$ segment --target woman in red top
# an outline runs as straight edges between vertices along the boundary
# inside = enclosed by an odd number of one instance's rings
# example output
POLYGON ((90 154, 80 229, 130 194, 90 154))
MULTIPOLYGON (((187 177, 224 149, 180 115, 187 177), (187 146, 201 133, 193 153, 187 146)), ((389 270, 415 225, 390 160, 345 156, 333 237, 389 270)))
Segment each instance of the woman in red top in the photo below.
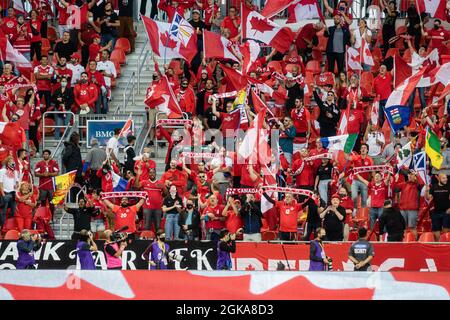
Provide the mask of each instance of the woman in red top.
POLYGON ((31 30, 32 35, 31 39, 30 52, 31 61, 33 58, 35 54, 36 56, 37 61, 41 61, 41 54, 42 40, 40 31, 41 31, 42 18, 38 14, 37 10, 31 10, 30 15, 31 19, 29 23, 31 30))
POLYGON ((32 222, 33 216, 32 218, 32 213, 33 209, 36 205, 36 195, 34 195, 31 185, 27 182, 23 182, 20 186, 19 190, 16 195, 17 207, 16 214, 16 220, 19 233, 24 229, 31 229, 32 222))

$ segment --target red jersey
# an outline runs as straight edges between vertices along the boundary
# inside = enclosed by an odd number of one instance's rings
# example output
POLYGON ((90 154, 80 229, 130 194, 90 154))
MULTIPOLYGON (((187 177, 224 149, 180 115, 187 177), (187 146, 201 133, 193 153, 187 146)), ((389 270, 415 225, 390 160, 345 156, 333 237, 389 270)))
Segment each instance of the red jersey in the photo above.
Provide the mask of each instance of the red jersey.
POLYGON ((381 208, 384 206, 384 202, 388 197, 388 186, 383 182, 382 182, 378 185, 373 182, 370 182, 368 186, 369 191, 369 195, 371 199, 371 207, 374 208, 381 208))
MULTIPOLYGON (((34 207, 23 202, 19 202, 19 197, 23 197, 19 190, 16 194, 16 201, 17 205, 16 214, 20 217, 24 219, 32 219, 32 212, 34 207)), ((30 200, 34 203, 36 203, 37 198, 37 194, 33 194, 29 199, 30 200)))
POLYGON ((412 182, 408 182, 396 183, 395 188, 400 190, 400 197, 399 206, 400 210, 419 210, 419 193, 423 185, 424 184, 412 182))
POLYGON ((188 186, 187 185, 187 174, 176 169, 172 170, 173 169, 170 169, 162 175, 161 180, 164 184, 167 180, 171 181, 172 185, 174 185, 177 187, 177 191, 182 194, 183 189, 188 186))
MULTIPOLYGON (((55 5, 57 10, 58 10, 59 17, 58 24, 61 25, 67 25, 67 21, 70 16, 70 13, 68 12, 68 8, 64 7, 63 5, 58 2, 55 5)), ((65 1, 69 3, 73 2, 70 0, 65 1)))
POLYGON ((358 134, 360 131, 361 127, 364 122, 364 116, 362 110, 358 110, 352 109, 350 112, 348 119, 348 123, 347 128, 348 134, 358 134))
POLYGON ((112 210, 115 215, 115 230, 120 229, 125 226, 129 226, 127 232, 133 233, 136 232, 136 223, 137 207, 135 206, 123 207, 114 205, 113 210, 112 210))
MULTIPOLYGON (((366 156, 363 160, 362 156, 358 155, 352 157, 353 165, 353 167, 364 167, 371 166, 373 165, 373 161, 370 156, 366 156)), ((360 173, 359 175, 366 180, 368 180, 370 175, 370 172, 360 173)))
POLYGON ((11 39, 13 35, 17 32, 17 21, 15 16, 11 17, 7 17, 3 19, 3 22, 2 29, 5 34, 6 35, 11 39))
POLYGON ((76 84, 74 88, 74 94, 75 104, 77 108, 78 109, 74 111, 78 111, 80 105, 85 104, 87 104, 92 108, 97 99, 98 95, 97 87, 95 85, 91 84, 87 83, 89 84, 76 84))
MULTIPOLYGON (((101 178, 101 187, 103 192, 112 192, 114 191, 113 182, 113 176, 111 171, 108 171, 105 175, 103 172, 101 167, 96 173, 97 177, 101 178)), ((114 171, 117 175, 119 171, 116 165, 112 165, 113 172, 114 171)))
POLYGON ((162 193, 164 189, 164 185, 162 181, 161 180, 153 181, 152 181, 148 179, 141 182, 141 190, 146 191, 148 196, 143 206, 144 209, 161 209, 162 207, 163 201, 163 197, 162 193))
POLYGON ((10 112, 11 110, 11 114, 16 114, 20 116, 20 119, 17 121, 23 129, 28 130, 29 130, 30 117, 30 113, 31 109, 28 103, 21 108, 19 108, 15 105, 12 106, 10 112))
POLYGON ((177 7, 171 6, 173 5, 168 4, 168 1, 159 1, 158 8, 164 11, 166 11, 168 17, 168 21, 172 21, 173 17, 174 17, 175 13, 177 13, 182 16, 184 16, 184 14, 185 10, 191 7, 196 3, 195 0, 188 0, 183 3, 179 3, 177 7))
POLYGON ((214 12, 214 16, 217 13, 219 9, 217 5, 214 4, 213 6, 209 5, 206 2, 207 7, 203 9, 204 15, 204 21, 205 25, 210 26, 211 26, 211 22, 210 21, 213 14, 214 12))
MULTIPOLYGON (((37 173, 42 174, 45 172, 54 173, 58 173, 60 170, 58 164, 54 159, 50 159, 47 163, 44 159, 36 163, 35 166, 34 172, 37 173)), ((39 189, 42 190, 53 190, 53 186, 52 177, 40 177, 39 180, 39 189)))
POLYGON ((238 109, 237 111, 233 111, 229 113, 220 112, 220 118, 222 122, 221 128, 223 136, 224 137, 228 138, 230 137, 234 137, 235 133, 235 132, 239 126, 240 122, 240 112, 238 109))
MULTIPOLYGON (((66 67, 64 68, 57 68, 55 72, 56 73, 57 73, 59 79, 66 78, 67 80, 67 88, 70 88, 71 84, 71 80, 74 72, 66 67)), ((53 84, 53 92, 60 88, 61 86, 60 82, 57 82, 53 84)))
MULTIPOLYGON (((209 213, 213 213, 216 218, 222 218, 222 212, 224 208, 222 205, 216 205, 213 209, 211 206, 207 206, 204 210, 203 214, 206 215, 209 213)), ((225 222, 220 220, 212 220, 209 217, 207 222, 206 220, 206 228, 208 229, 212 228, 213 229, 221 229, 225 228, 225 222)))
POLYGON ((242 165, 241 173, 241 177, 240 184, 243 186, 253 187, 257 187, 261 182, 260 171, 261 170, 259 165, 252 165, 254 171, 257 176, 256 180, 252 180, 250 176, 249 170, 250 164, 246 164, 248 165, 242 165))
POLYGON ((32 35, 31 42, 32 43, 40 42, 42 39, 40 32, 42 22, 41 24, 41 21, 39 17, 38 18, 38 19, 34 21, 30 20, 30 27, 32 35), (31 27, 36 31, 39 33, 36 35, 34 35, 32 30, 31 27))
POLYGON ((100 49, 102 48, 100 44, 97 44, 93 43, 89 45, 89 61, 96 61, 100 59, 100 49))
POLYGON ((150 159, 146 162, 141 161, 143 160, 139 160, 135 162, 134 171, 137 172, 139 167, 140 169, 141 167, 142 172, 139 179, 141 182, 149 179, 149 169, 156 169, 156 163, 152 160, 150 159))
POLYGON ((236 214, 233 210, 228 210, 227 213, 227 219, 225 222, 226 229, 229 230, 230 233, 236 233, 238 229, 242 228, 243 226, 243 222, 240 216, 236 214))
POLYGON ((388 71, 384 76, 378 75, 374 80, 373 84, 375 93, 380 96, 380 100, 387 100, 392 91, 392 76, 388 71))
POLYGON ((239 33, 239 29, 238 29, 241 23, 240 19, 239 17, 235 17, 236 23, 237 21, 237 26, 234 24, 232 19, 228 16, 226 16, 222 22, 221 25, 221 27, 226 28, 230 31, 230 35, 229 39, 235 38, 239 33))
MULTIPOLYGON (((45 66, 39 65, 34 68, 34 74, 37 74, 46 76, 48 75, 52 76, 54 72, 54 68, 49 65, 45 66)), ((39 91, 51 91, 52 87, 51 80, 49 79, 40 79, 36 80, 37 87, 39 91)))
POLYGON ((196 108, 196 97, 194 91, 190 88, 185 89, 187 90, 181 90, 183 89, 179 88, 175 91, 175 94, 177 98, 182 111, 187 112, 193 114, 195 114, 196 108))
POLYGON ((30 51, 30 47, 31 41, 32 36, 31 29, 28 23, 25 23, 20 27, 21 31, 23 30, 27 33, 23 34, 20 32, 16 31, 12 36, 11 39, 11 43, 15 49, 16 49, 22 54, 31 52, 30 51))
POLYGON ((310 120, 310 112, 304 107, 299 109, 297 108, 291 110, 291 117, 293 121, 297 133, 306 133, 308 130, 308 123, 310 120))
POLYGON ((284 232, 297 232, 297 228, 298 220, 299 215, 302 210, 301 206, 294 201, 292 201, 289 205, 284 201, 276 201, 276 207, 279 212, 280 218, 280 222, 279 231, 284 232))
POLYGON ((437 48, 439 52, 440 55, 444 54, 448 54, 447 46, 442 42, 450 40, 450 32, 441 27, 438 30, 432 29, 427 30, 428 35, 431 40, 430 41, 429 45, 431 49, 437 48))
MULTIPOLYGON (((304 25, 298 33, 295 42, 298 49, 306 49, 308 44, 305 40, 305 39, 311 42, 313 38, 316 34, 316 30, 314 29, 314 25, 311 23, 307 23, 309 24, 304 25)), ((296 23, 295 18, 295 14, 294 10, 296 6, 297 5, 293 5, 293 6, 288 7, 288 11, 289 17, 286 23, 296 23)))
POLYGON ((299 160, 295 160, 292 166, 292 170, 294 173, 298 171, 300 172, 296 177, 296 181, 295 185, 298 187, 302 186, 306 186, 313 187, 315 181, 313 164, 312 163, 308 161, 306 162, 302 159, 297 159, 299 160))

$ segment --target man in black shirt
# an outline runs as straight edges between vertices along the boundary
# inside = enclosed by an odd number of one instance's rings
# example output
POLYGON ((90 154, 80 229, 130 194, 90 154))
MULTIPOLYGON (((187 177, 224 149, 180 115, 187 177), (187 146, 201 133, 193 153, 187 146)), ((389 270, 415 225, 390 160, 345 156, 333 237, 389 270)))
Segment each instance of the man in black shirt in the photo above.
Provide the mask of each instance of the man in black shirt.
POLYGON ((61 63, 61 57, 65 57, 67 62, 68 61, 72 60, 71 59, 72 54, 76 52, 77 50, 74 44, 71 40, 70 33, 67 31, 63 33, 62 41, 61 41, 57 43, 56 44, 54 48, 54 54, 56 55, 57 61, 60 65, 61 63))
POLYGON ((132 135, 131 135, 127 137, 127 140, 128 144, 124 149, 125 153, 124 166, 124 172, 125 172, 129 171, 134 172, 135 159, 134 161, 134 159, 136 156, 134 148, 136 137, 132 135))
POLYGON ((197 72, 199 66, 200 66, 203 48, 203 31, 202 31, 206 26, 204 22, 200 19, 200 11, 198 10, 193 10, 192 13, 192 18, 189 22, 195 30, 197 35, 197 39, 198 51, 196 55, 192 61, 192 68, 195 73, 197 72))
POLYGON ((430 189, 427 194, 429 200, 434 200, 434 210, 431 214, 432 225, 432 229, 436 242, 439 241, 440 236, 441 232, 450 232, 450 187, 448 181, 448 177, 443 173, 439 173, 437 179, 437 183, 431 185, 430 189))
POLYGON ((74 220, 74 232, 79 232, 84 229, 89 230, 91 229, 90 221, 91 223, 91 217, 96 215, 99 212, 93 207, 86 207, 86 200, 82 198, 78 201, 79 209, 69 209, 65 204, 64 210, 73 216, 74 220))
POLYGON ((123 37, 129 39, 132 54, 135 50, 135 36, 136 34, 134 30, 133 19, 133 6, 134 0, 119 0, 119 19, 120 23, 119 30, 119 37, 123 37))
POLYGON ((403 241, 404 231, 406 227, 406 223, 398 208, 393 208, 392 201, 388 199, 384 203, 384 208, 381 216, 379 220, 380 240, 382 239, 384 233, 386 232, 388 233, 387 242, 399 242, 403 241))
POLYGON ((333 91, 331 90, 326 93, 327 97, 325 102, 322 100, 317 91, 318 87, 314 85, 313 95, 316 102, 320 109, 320 113, 317 120, 320 126, 320 136, 323 137, 336 136, 336 128, 340 118, 340 111, 338 107, 335 102, 335 96, 333 91))
POLYGON ((367 241, 367 229, 363 228, 358 229, 359 238, 351 247, 349 251, 349 258, 354 264, 354 271, 372 271, 370 263, 374 256, 374 251, 373 247, 371 243, 367 241))
POLYGON ((415 4, 415 0, 410 0, 410 6, 407 10, 407 19, 406 17, 407 31, 408 35, 413 36, 414 38, 414 46, 418 52, 419 48, 421 39, 421 30, 422 30, 420 25, 421 21, 415 4))
POLYGON ((317 191, 313 194, 313 197, 308 199, 302 206, 303 208, 308 207, 308 212, 306 221, 307 223, 305 232, 302 241, 309 241, 311 235, 316 229, 320 227, 321 221, 320 214, 325 210, 326 204, 320 197, 317 191))
POLYGON ((328 241, 343 241, 343 230, 346 213, 344 208, 340 204, 340 198, 338 194, 334 194, 331 199, 331 205, 326 208, 320 215, 320 218, 323 219, 323 226, 326 231, 328 241))

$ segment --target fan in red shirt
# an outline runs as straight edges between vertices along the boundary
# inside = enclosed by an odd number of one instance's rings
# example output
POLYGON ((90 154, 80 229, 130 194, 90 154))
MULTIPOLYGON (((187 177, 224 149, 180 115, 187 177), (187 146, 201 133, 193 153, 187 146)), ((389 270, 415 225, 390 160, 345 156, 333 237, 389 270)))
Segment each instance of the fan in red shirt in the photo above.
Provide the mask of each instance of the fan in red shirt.
POLYGON ((203 10, 204 16, 204 22, 208 30, 212 29, 211 28, 212 23, 212 19, 214 19, 218 11, 220 11, 219 7, 214 3, 216 1, 212 0, 207 0, 206 3, 198 3, 197 1, 197 5, 203 10))
POLYGON ((208 200, 209 200, 209 205, 205 208, 201 217, 202 220, 205 220, 206 232, 206 240, 210 240, 214 241, 219 239, 219 234, 222 229, 225 228, 225 222, 226 218, 223 215, 224 206, 218 204, 218 200, 216 195, 211 195, 208 200))
POLYGON ((340 205, 341 206, 345 209, 346 213, 345 223, 344 228, 344 241, 347 241, 348 239, 350 229, 350 225, 352 225, 352 215, 354 207, 354 204, 352 199, 348 196, 348 192, 346 188, 344 187, 340 187, 338 191, 338 194, 341 200, 340 205))
POLYGON ((430 43, 429 44, 430 50, 437 48, 439 52, 439 57, 440 57, 445 54, 448 54, 448 50, 446 44, 450 38, 450 32, 445 29, 441 26, 441 20, 439 19, 434 19, 434 25, 433 29, 429 29, 424 32, 423 35, 430 39, 430 43))
POLYGON ((387 72, 387 69, 385 65, 381 65, 379 70, 379 74, 375 78, 373 82, 373 86, 376 96, 379 96, 379 121, 381 127, 384 122, 384 108, 386 104, 388 98, 392 91, 392 76, 390 72, 387 72))
POLYGON ((374 176, 374 180, 368 184, 369 193, 370 213, 370 227, 373 228, 376 222, 381 216, 383 209, 385 200, 388 199, 388 180, 383 182, 382 178, 382 174, 380 172, 376 172, 374 176))
POLYGON ((235 137, 236 131, 239 126, 240 122, 240 114, 239 110, 233 110, 233 102, 227 102, 226 107, 226 112, 218 112, 216 108, 217 100, 214 99, 212 106, 212 113, 216 116, 220 118, 222 122, 221 126, 222 136, 225 138, 230 138, 230 139, 235 137))
POLYGON ((16 194, 17 207, 15 220, 16 219, 19 233, 24 229, 30 230, 32 226, 32 218, 33 220, 32 212, 37 203, 37 195, 34 194, 31 186, 28 182, 24 182, 20 184, 19 190, 16 194))
POLYGON ((67 67, 67 61, 65 57, 60 57, 60 62, 58 66, 55 70, 55 73, 57 82, 53 84, 53 94, 58 88, 62 87, 60 83, 63 78, 67 80, 67 88, 71 88, 71 82, 73 74, 72 70, 68 68, 67 67))
POLYGON ((228 12, 228 16, 226 16, 222 22, 221 27, 222 31, 224 29, 228 29, 230 33, 229 40, 232 41, 236 41, 239 36, 239 28, 241 23, 240 19, 237 15, 237 8, 233 6, 231 6, 228 12))
POLYGON ((311 127, 310 121, 311 119, 310 113, 304 105, 302 99, 298 98, 295 101, 295 108, 291 110, 291 117, 293 121, 294 125, 296 129, 296 137, 309 138, 311 127))
POLYGON ((296 177, 295 184, 298 188, 313 190, 314 184, 314 165, 313 161, 304 161, 304 159, 308 157, 308 150, 303 148, 300 152, 301 158, 294 161, 292 168, 292 176, 296 177))
POLYGON ((230 197, 223 211, 223 214, 226 218, 225 225, 227 230, 231 233, 237 233, 239 229, 243 228, 243 222, 239 214, 240 208, 241 208, 241 204, 240 200, 236 199, 236 200, 231 197, 230 197))
MULTIPOLYGON (((355 174, 351 186, 352 194, 352 198, 356 209, 358 206, 358 195, 360 190, 361 196, 361 207, 367 207, 368 187, 368 182, 370 174, 369 172, 365 172, 367 173, 355 174)), ((362 144, 361 146, 360 155, 356 155, 352 156, 352 161, 353 167, 365 167, 372 166, 373 162, 372 158, 368 154, 368 148, 369 148, 367 144, 362 144)), ((353 216, 356 214, 355 210, 353 216)))
POLYGON ((98 96, 98 92, 97 88, 94 84, 90 84, 88 80, 88 75, 85 71, 81 75, 80 83, 76 84, 74 88, 74 97, 75 101, 74 108, 73 112, 78 113, 81 109, 86 110, 94 108, 94 105, 96 101, 98 96))
POLYGON ((194 0, 187 0, 171 1, 161 0, 160 2, 159 0, 158 8, 166 12, 168 17, 168 21, 171 22, 176 13, 177 13, 182 16, 184 16, 184 14, 185 10, 190 8, 194 6, 197 2, 194 0))
POLYGON ((302 211, 302 206, 296 202, 292 193, 285 193, 285 199, 281 201, 276 201, 272 199, 264 192, 263 195, 270 203, 274 204, 277 209, 279 213, 279 226, 280 240, 290 241, 297 239, 297 234, 298 220, 299 216, 302 211))
POLYGON ((15 32, 16 34, 17 28, 17 21, 14 8, 12 6, 8 8, 8 13, 7 17, 3 18, 2 31, 3 29, 4 34, 8 36, 10 40, 15 32))
POLYGON ((260 173, 261 170, 260 165, 256 164, 249 164, 247 163, 246 165, 242 165, 241 172, 241 179, 240 183, 241 187, 245 188, 246 187, 250 188, 254 188, 258 186, 262 181, 260 173))
POLYGON ((163 174, 161 178, 161 181, 168 187, 172 185, 176 186, 178 192, 180 195, 187 186, 187 174, 177 169, 177 161, 175 160, 171 160, 170 165, 170 169, 163 174))
POLYGON ((196 97, 194 91, 189 87, 189 83, 187 78, 183 78, 181 82, 181 86, 174 92, 176 96, 180 106, 183 111, 192 115, 195 115, 196 109, 196 97))
POLYGON ((136 173, 141 172, 140 174, 140 178, 139 178, 141 181, 150 179, 149 178, 149 173, 150 169, 156 169, 156 164, 152 159, 151 161, 149 153, 144 152, 141 159, 136 161, 135 163, 134 170, 136 173))
POLYGON ((114 225, 114 229, 118 230, 126 226, 128 226, 127 233, 135 233, 137 229, 136 226, 136 219, 137 213, 146 200, 147 199, 142 199, 135 205, 129 207, 129 201, 127 197, 122 197, 120 206, 115 205, 108 200, 103 198, 103 203, 109 208, 110 208, 115 215, 114 225))
POLYGON ((101 178, 101 188, 103 192, 112 192, 114 191, 113 182, 113 172, 117 174, 119 174, 119 170, 117 166, 114 162, 110 163, 109 163, 108 159, 103 162, 102 168, 98 169, 97 174, 96 172, 97 177, 101 178))

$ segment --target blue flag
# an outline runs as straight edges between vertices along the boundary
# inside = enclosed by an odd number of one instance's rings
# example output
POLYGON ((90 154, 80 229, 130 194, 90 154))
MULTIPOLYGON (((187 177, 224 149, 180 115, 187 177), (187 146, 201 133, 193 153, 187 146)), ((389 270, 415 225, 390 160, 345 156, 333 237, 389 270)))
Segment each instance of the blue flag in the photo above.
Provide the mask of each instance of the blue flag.
POLYGON ((396 132, 404 127, 409 125, 410 124, 410 120, 411 110, 409 106, 402 106, 394 105, 385 108, 385 114, 388 121, 393 131, 396 132))
POLYGON ((114 192, 117 192, 126 191, 126 188, 128 184, 128 181, 119 175, 114 172, 110 172, 112 173, 113 181, 113 188, 114 192))

